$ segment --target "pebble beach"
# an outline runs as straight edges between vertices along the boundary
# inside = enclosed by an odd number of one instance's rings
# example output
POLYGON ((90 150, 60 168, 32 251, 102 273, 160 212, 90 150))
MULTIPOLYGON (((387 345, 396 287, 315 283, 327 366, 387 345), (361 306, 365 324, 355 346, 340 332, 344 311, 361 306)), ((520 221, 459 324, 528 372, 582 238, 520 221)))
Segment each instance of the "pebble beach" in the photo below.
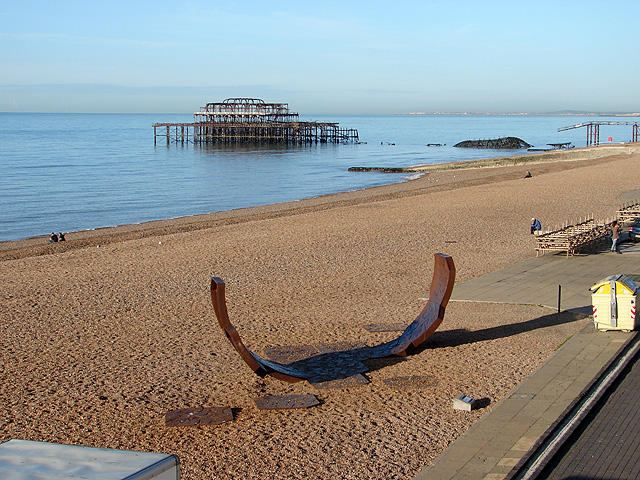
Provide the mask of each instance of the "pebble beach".
POLYGON ((182 479, 411 479, 539 366, 569 337, 591 321, 587 318, 534 305, 449 302, 442 326, 415 354, 368 361, 367 384, 319 389, 305 381, 293 384, 255 375, 236 353, 216 323, 208 287, 212 274, 225 280, 230 317, 248 347, 260 355, 274 347, 301 348, 322 345, 375 345, 395 338, 400 332, 371 332, 362 327, 369 324, 409 324, 425 305, 436 252, 453 256, 457 284, 535 256, 535 241, 528 228, 532 216, 541 220, 544 229, 583 218, 612 219, 623 201, 640 188, 640 147, 634 144, 526 156, 493 162, 425 167, 423 177, 404 183, 281 204, 67 234, 65 243, 48 244, 46 237, 0 243, 0 329, 0 443, 13 438, 97 447, 177 454, 181 461, 182 479), (171 427, 164 425, 167 411, 197 407, 231 407, 234 421, 218 425, 171 427), (313 394, 321 404, 307 409, 259 411, 254 400, 265 395, 313 394), (468 413, 452 409, 452 398, 461 393, 485 400, 486 407, 468 413), (422 381, 403 385, 384 380, 417 375, 422 381), (525 322, 537 328, 518 328, 525 322))

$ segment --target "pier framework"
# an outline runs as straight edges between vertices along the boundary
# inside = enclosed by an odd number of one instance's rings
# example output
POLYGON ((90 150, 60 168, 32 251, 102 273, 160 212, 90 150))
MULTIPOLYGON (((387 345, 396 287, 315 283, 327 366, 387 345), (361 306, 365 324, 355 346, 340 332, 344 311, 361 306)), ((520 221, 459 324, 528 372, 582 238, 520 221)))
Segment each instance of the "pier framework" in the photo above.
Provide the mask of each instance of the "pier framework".
POLYGON ((272 143, 295 144, 328 143, 350 143, 358 141, 358 132, 354 129, 340 128, 338 123, 306 121, 299 121, 298 113, 290 112, 287 103, 265 103, 262 99, 246 98, 230 98, 218 103, 208 103, 194 114, 194 123, 153 123, 155 144, 159 137, 165 137, 167 144, 188 142, 201 143, 272 143))
POLYGON ((640 139, 639 122, 627 122, 605 121, 594 121, 558 128, 558 132, 577 128, 586 127, 587 133, 587 146, 600 145, 600 125, 632 125, 632 142, 638 142, 640 139))

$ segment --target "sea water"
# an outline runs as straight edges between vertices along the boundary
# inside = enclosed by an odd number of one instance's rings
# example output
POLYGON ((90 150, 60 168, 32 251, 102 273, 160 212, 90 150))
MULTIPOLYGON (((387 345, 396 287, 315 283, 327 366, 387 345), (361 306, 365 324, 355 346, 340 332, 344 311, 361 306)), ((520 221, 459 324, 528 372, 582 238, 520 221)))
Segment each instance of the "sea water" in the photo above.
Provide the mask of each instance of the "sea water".
MULTIPOLYGON (((341 128, 356 128, 359 132, 360 144, 322 144, 306 146, 248 146, 169 144, 161 136, 154 145, 152 123, 193 122, 192 115, 154 114, 62 114, 0 113, 0 241, 15 240, 57 232, 65 232, 178 217, 290 201, 411 180, 412 174, 391 174, 376 172, 348 172, 349 166, 400 167, 521 154, 527 150, 493 150, 453 148, 460 141, 516 136, 537 147, 548 148, 548 143, 570 142, 577 147, 586 146, 586 128, 557 132, 560 127, 591 121, 635 121, 639 119, 563 116, 496 115, 301 116, 301 120, 339 123, 341 128)), ((602 126, 600 132, 601 143, 630 141, 632 126, 602 126)))

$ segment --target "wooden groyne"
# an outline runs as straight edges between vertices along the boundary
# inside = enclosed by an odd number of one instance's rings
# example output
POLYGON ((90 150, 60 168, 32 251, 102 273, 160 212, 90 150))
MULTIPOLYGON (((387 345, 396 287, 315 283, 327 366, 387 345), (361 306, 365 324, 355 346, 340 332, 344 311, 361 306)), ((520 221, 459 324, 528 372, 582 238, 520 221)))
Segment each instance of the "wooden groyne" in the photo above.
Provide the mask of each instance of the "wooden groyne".
POLYGON ((358 143, 358 132, 354 129, 340 128, 338 123, 305 121, 299 121, 299 115, 290 111, 287 103, 265 103, 262 99, 246 98, 229 98, 220 103, 208 103, 194 114, 194 123, 153 123, 155 144, 159 138, 165 137, 167 143, 263 143, 303 144, 320 143, 358 143))

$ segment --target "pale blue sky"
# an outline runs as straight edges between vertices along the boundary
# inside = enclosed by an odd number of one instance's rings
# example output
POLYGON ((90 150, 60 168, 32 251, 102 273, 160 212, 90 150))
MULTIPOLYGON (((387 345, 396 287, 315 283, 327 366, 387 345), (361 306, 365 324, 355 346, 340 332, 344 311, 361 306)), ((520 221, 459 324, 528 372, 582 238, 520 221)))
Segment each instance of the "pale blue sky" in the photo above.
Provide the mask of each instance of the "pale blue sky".
POLYGON ((284 102, 301 114, 383 114, 421 111, 428 112, 544 112, 566 110, 640 112, 640 57, 640 3, 636 1, 427 1, 236 1, 64 1, 0 0, 0 112, 122 112, 191 113, 206 103, 233 97, 257 97, 269 102, 284 102))

